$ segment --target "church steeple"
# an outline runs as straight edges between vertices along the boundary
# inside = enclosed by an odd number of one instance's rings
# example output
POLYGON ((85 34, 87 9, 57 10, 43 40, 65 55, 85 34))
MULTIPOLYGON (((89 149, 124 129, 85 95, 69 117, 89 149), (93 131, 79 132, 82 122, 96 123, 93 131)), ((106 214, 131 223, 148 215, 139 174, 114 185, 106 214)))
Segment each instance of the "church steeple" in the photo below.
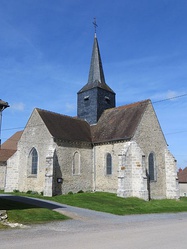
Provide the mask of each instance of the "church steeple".
POLYGON ((95 87, 97 87, 113 92, 113 90, 106 84, 104 74, 100 52, 97 38, 95 33, 93 46, 92 53, 91 61, 90 66, 89 75, 87 84, 78 92, 80 92, 91 89, 95 87))
POLYGON ((92 124, 98 123, 97 122, 101 115, 104 110, 110 108, 115 107, 115 94, 113 90, 106 84, 104 74, 100 52, 97 37, 95 31, 94 40, 91 61, 89 75, 87 84, 78 92, 78 100, 77 113, 79 118, 84 119, 89 123, 92 124))

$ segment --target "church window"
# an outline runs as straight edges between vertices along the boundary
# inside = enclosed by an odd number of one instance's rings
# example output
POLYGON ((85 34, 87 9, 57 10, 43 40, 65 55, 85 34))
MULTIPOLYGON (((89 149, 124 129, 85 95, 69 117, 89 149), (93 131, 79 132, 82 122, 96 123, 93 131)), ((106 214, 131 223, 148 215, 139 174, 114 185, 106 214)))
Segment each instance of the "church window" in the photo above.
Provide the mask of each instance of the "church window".
POLYGON ((80 173, 80 154, 77 152, 75 152, 73 158, 73 165, 72 172, 73 170, 73 175, 79 175, 80 173))
POLYGON ((106 174, 108 175, 112 174, 112 157, 110 153, 107 153, 106 158, 106 174))
POLYGON ((29 157, 30 169, 30 173, 31 175, 35 175, 37 174, 38 164, 38 154, 35 148, 33 148, 30 153, 29 157))
POLYGON ((150 153, 149 156, 148 160, 149 164, 149 179, 152 181, 156 180, 155 169, 155 158, 154 153, 150 153))
POLYGON ((107 96, 105 96, 105 101, 108 103, 110 103, 110 98, 107 96))
POLYGON ((85 102, 87 100, 89 100, 89 96, 85 96, 84 98, 85 102))

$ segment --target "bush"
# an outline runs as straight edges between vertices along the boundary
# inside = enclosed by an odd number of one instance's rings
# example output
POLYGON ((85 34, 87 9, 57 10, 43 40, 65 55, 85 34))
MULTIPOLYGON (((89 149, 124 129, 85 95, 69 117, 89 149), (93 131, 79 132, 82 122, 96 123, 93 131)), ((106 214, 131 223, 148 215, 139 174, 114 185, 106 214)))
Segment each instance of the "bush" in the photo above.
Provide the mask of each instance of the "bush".
POLYGON ((31 194, 32 192, 32 190, 29 190, 25 193, 27 194, 31 194))
POLYGON ((80 190, 76 193, 84 193, 84 191, 82 190, 80 190))
POLYGON ((13 190, 14 193, 19 193, 21 191, 14 189, 16 190, 13 190))
POLYGON ((67 193, 69 194, 67 195, 73 195, 73 192, 71 191, 67 193))

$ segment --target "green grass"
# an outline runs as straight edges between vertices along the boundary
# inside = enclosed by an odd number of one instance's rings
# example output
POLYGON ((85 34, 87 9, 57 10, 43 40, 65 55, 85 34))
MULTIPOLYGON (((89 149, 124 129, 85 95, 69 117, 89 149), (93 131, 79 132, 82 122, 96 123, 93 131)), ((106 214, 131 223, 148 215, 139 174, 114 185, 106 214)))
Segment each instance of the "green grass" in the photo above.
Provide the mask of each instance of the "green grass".
POLYGON ((66 204, 79 207, 105 212, 119 215, 140 214, 156 213, 179 212, 187 212, 187 198, 183 198, 179 200, 170 200, 166 199, 162 200, 157 200, 145 201, 141 199, 132 197, 130 198, 121 198, 116 196, 116 194, 108 193, 99 192, 95 193, 82 193, 70 195, 65 195, 48 198, 45 197, 45 199, 49 199, 57 202, 66 204))
MULTIPOLYGON (((157 200, 145 201, 141 199, 132 197, 130 198, 121 198, 116 196, 116 194, 100 192, 94 193, 82 193, 65 195, 50 197, 44 197, 40 195, 35 195, 20 193, 12 193, 15 195, 24 196, 28 196, 43 199, 54 201, 60 203, 84 208, 98 211, 110 213, 118 215, 141 214, 160 213, 183 212, 187 212, 187 198, 182 198, 179 200, 167 200, 169 199, 157 200)), ((54 220, 62 220, 67 218, 56 212, 50 210, 29 205, 4 199, 0 199, 0 209, 6 209, 8 213, 9 219, 12 222, 18 222, 24 224, 53 221, 54 220)))
MULTIPOLYGON (((8 221, 10 222, 17 223, 26 224, 24 225, 31 224, 41 223, 59 220, 65 220, 69 218, 57 212, 44 208, 40 208, 33 205, 23 203, 5 199, 0 198, 0 209, 3 210, 7 210, 8 217, 8 221)), ((3 224, 0 223, 0 228, 4 228, 3 224)))
POLYGON ((170 199, 157 200, 145 201, 141 199, 133 197, 125 198, 117 197, 116 194, 101 192, 94 193, 83 193, 64 195, 57 196, 51 197, 43 197, 40 195, 31 195, 22 193, 18 193, 15 195, 22 195, 45 199, 50 200, 64 204, 85 208, 98 211, 110 213, 119 215, 140 214, 158 213, 179 212, 187 212, 187 198, 182 198, 179 200, 168 200, 170 199))

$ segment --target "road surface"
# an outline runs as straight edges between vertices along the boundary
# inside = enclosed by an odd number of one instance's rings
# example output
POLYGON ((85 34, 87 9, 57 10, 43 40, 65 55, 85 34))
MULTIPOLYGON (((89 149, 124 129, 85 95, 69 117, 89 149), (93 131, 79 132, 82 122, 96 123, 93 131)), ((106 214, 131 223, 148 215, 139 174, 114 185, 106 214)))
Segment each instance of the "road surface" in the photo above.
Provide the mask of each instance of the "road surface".
POLYGON ((34 201, 38 202, 37 205, 46 206, 59 212, 69 214, 73 219, 65 221, 48 223, 47 224, 33 225, 27 228, 6 230, 0 231, 0 249, 60 249, 64 248, 69 249, 101 249, 123 249, 182 249, 187 248, 187 238, 186 234, 187 228, 187 213, 167 214, 136 215, 120 216, 71 207, 52 202, 39 201, 31 199, 25 201, 34 201))

